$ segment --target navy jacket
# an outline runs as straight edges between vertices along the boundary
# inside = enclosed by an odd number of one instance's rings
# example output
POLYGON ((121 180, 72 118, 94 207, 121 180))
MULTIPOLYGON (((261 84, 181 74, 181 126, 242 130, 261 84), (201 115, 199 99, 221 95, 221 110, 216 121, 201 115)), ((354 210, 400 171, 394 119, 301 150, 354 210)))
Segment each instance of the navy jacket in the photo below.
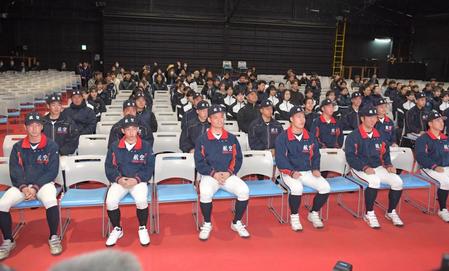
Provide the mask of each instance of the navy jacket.
POLYGON ((38 191, 42 186, 55 180, 58 174, 59 168, 59 160, 58 145, 53 141, 49 139, 43 134, 42 134, 40 143, 35 150, 32 150, 28 137, 25 138, 15 143, 10 155, 9 167, 11 180, 13 185, 21 190, 23 188, 29 185, 31 185, 38 191))
POLYGON ((383 123, 379 121, 376 123, 375 127, 380 133, 384 141, 390 146, 395 143, 396 143, 396 133, 394 125, 394 122, 386 116, 385 115, 383 123))
POLYGON ((283 132, 283 128, 281 124, 276 120, 272 118, 269 123, 265 123, 262 117, 260 116, 251 123, 249 129, 248 135, 249 145, 252 150, 265 150, 274 149, 275 141, 278 135, 283 132))
POLYGON ((196 168, 201 175, 212 176, 217 172, 228 172, 235 175, 240 170, 242 163, 242 153, 240 145, 236 137, 225 130, 222 133, 221 138, 217 140, 209 128, 206 133, 200 136, 196 143, 194 155, 195 163, 196 168))
POLYGON ((139 119, 140 118, 150 126, 152 132, 157 132, 158 125, 157 120, 154 113, 147 107, 142 111, 137 111, 137 115, 139 119))
POLYGON ((311 131, 315 136, 321 148, 342 148, 344 136, 341 130, 340 123, 335 120, 333 116, 328 124, 325 119, 322 115, 312 123, 311 131))
POLYGON ((352 106, 351 105, 345 115, 342 116, 342 127, 340 127, 344 130, 354 130, 358 128, 361 122, 360 123, 360 118, 359 113, 354 110, 352 106))
POLYGON ((428 112, 425 108, 419 109, 418 106, 413 106, 406 114, 406 120, 405 133, 414 133, 418 134, 423 131, 427 130, 427 125, 424 119, 423 118, 428 112))
POLYGON ((201 123, 197 117, 196 119, 192 120, 189 122, 189 126, 183 129, 181 134, 180 139, 179 145, 181 150, 184 152, 191 152, 189 151, 195 148, 195 144, 199 137, 205 133, 210 126, 210 124, 206 121, 201 123))
POLYGON ((286 174, 291 176, 294 171, 303 171, 320 170, 320 155, 318 143, 315 137, 306 130, 303 130, 302 137, 300 142, 293 133, 291 127, 290 127, 279 135, 276 140, 275 147, 275 156, 276 164, 281 173, 286 174))
POLYGON ((126 146, 124 137, 118 141, 115 141, 109 149, 106 157, 105 166, 106 176, 111 183, 116 182, 122 177, 127 177, 136 178, 138 182, 148 182, 152 176, 154 169, 154 156, 151 145, 147 142, 138 137, 136 144, 129 152, 126 146))
MULTIPOLYGON (((137 120, 139 127, 139 135, 143 140, 148 142, 152 147, 153 145, 154 139, 152 131, 150 126, 147 122, 142 119, 142 115, 137 115, 137 120)), ((110 148, 112 143, 121 139, 124 135, 121 130, 123 123, 124 119, 122 117, 122 119, 112 126, 109 136, 108 144, 108 148, 110 148)))
POLYGON ((81 105, 77 106, 72 103, 69 107, 65 109, 62 113, 63 117, 68 116, 74 121, 78 128, 80 135, 89 134, 94 134, 96 130, 97 119, 94 111, 86 106, 86 102, 84 100, 81 105))
POLYGON ((195 120, 196 118, 197 120, 197 115, 196 108, 191 108, 191 109, 184 113, 184 114, 181 120, 181 129, 185 129, 190 123, 190 122, 195 120))
POLYGON ((47 114, 44 118, 43 133, 49 138, 56 142, 59 148, 59 155, 68 155, 74 153, 78 147, 79 139, 79 132, 77 127, 73 120, 66 116, 60 115, 59 119, 53 120, 50 119, 50 114, 47 114))
POLYGON ((238 125, 240 130, 246 133, 248 133, 249 127, 252 121, 254 120, 260 116, 260 112, 258 106, 254 104, 247 103, 242 109, 240 109, 237 115, 237 119, 238 125))
POLYGON ((361 126, 349 134, 346 139, 345 144, 345 151, 346 159, 350 167, 358 171, 364 171, 367 167, 375 168, 381 166, 387 167, 392 166, 390 156, 389 147, 383 140, 379 132, 374 127, 372 138, 369 138, 366 132, 362 126, 361 126))
POLYGON ((415 148, 416 152, 416 159, 420 166, 424 168, 433 169, 438 166, 445 167, 449 167, 449 141, 447 136, 441 133, 439 139, 433 135, 429 130, 428 132, 422 135, 417 139, 415 148))

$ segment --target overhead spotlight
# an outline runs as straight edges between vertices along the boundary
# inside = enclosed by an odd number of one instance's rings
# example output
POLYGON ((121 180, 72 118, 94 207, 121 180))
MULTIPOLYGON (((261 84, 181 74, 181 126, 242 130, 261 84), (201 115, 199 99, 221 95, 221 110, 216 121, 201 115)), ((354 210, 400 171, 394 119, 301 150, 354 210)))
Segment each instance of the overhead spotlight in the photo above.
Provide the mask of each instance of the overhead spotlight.
POLYGON ((374 42, 379 43, 390 43, 391 41, 391 39, 389 38, 376 38, 375 37, 374 42))

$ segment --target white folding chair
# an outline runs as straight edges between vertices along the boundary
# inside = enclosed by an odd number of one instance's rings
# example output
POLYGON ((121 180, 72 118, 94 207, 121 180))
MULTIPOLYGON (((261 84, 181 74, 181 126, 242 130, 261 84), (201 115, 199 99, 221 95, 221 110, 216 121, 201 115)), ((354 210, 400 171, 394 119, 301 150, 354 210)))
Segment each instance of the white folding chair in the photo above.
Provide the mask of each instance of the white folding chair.
POLYGON ((62 239, 70 223, 71 219, 70 208, 80 208, 98 206, 102 206, 102 236, 105 237, 105 197, 110 183, 105 174, 105 155, 84 155, 82 156, 70 156, 66 158, 63 168, 65 175, 66 190, 62 196, 59 203, 60 211, 60 221, 61 239, 62 239), (96 188, 85 188, 71 187, 73 186, 86 181, 94 182, 106 185, 104 187, 96 188), (62 217, 62 209, 66 209, 67 218, 64 223, 62 217))
POLYGON ((156 232, 159 233, 160 227, 160 217, 159 204, 163 203, 186 202, 192 202, 192 211, 197 229, 199 229, 198 212, 199 206, 198 195, 194 185, 195 177, 195 166, 193 154, 187 153, 166 153, 157 155, 155 161, 155 168, 154 177, 156 201, 156 232), (173 184, 159 184, 161 181, 176 178, 178 178, 189 181, 189 183, 173 184))
POLYGON ((153 112, 173 112, 171 106, 168 104, 160 105, 154 104, 152 108, 153 112))
POLYGON ((172 112, 154 112, 156 119, 158 122, 163 121, 177 121, 177 117, 176 113, 172 112))
POLYGON ((122 112, 123 108, 122 109, 122 105, 106 105, 106 112, 122 112))
POLYGON ((120 112, 105 112, 101 114, 101 121, 116 121, 116 122, 123 118, 123 114, 120 110, 120 112))
POLYGON ((78 155, 106 155, 107 153, 107 147, 109 136, 108 134, 92 134, 88 135, 80 135, 79 140, 78 151, 78 155))
POLYGON ((5 157, 9 157, 11 153, 13 147, 15 143, 16 143, 27 136, 25 135, 6 135, 4 139, 3 146, 3 156, 5 157))
POLYGON ((278 120, 278 122, 280 122, 284 130, 288 129, 290 125, 290 122, 285 120, 278 120))
MULTIPOLYGON (((340 176, 331 177, 326 179, 329 183, 331 188, 330 192, 331 194, 338 193, 337 202, 342 208, 346 210, 350 213, 355 217, 359 217, 361 208, 362 191, 361 187, 357 184, 351 181, 345 177, 349 170, 349 166, 347 164, 344 151, 342 149, 324 148, 320 150, 321 157, 320 160, 320 172, 330 172, 339 174, 340 176), (343 200, 343 195, 348 192, 358 192, 357 210, 356 211, 352 209, 345 204, 343 200)), ((325 219, 327 219, 329 215, 329 203, 327 205, 325 219)))
POLYGON ((242 132, 232 132, 232 134, 234 134, 236 136, 239 143, 242 151, 245 151, 250 150, 249 146, 248 137, 246 133, 242 132))
POLYGON ((115 123, 118 123, 115 121, 102 121, 97 123, 96 132, 99 134, 109 134, 112 127, 115 123))
POLYGON ((239 130, 238 126, 237 121, 230 120, 226 120, 224 123, 224 129, 229 132, 233 133, 235 132, 239 132, 239 130))
POLYGON ((158 131, 163 132, 181 132, 181 123, 177 121, 161 121, 159 122, 158 123, 158 131))
POLYGON ((179 147, 180 132, 155 132, 157 133, 153 133, 154 140, 153 147, 153 152, 156 154, 166 152, 180 152, 179 147))

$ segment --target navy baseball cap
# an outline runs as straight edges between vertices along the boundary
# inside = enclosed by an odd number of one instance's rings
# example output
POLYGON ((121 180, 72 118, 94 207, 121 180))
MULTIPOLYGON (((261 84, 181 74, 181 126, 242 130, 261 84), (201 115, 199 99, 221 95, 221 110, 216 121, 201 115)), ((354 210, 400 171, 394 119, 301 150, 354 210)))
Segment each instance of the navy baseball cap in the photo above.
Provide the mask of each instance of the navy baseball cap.
POLYGON ((197 104, 196 108, 197 110, 201 110, 210 108, 210 106, 209 102, 205 101, 201 101, 197 104))
POLYGON ((290 117, 291 117, 297 113, 300 113, 305 111, 301 108, 303 107, 295 106, 291 108, 290 113, 290 117))
POLYGON ((193 95, 193 99, 195 99, 201 97, 202 99, 202 94, 198 92, 195 92, 193 95))
POLYGON ((329 99, 325 98, 327 99, 324 99, 321 103, 320 108, 321 108, 327 105, 333 104, 333 101, 329 99))
POLYGON ((61 100, 62 100, 60 95, 56 94, 52 94, 48 96, 46 100, 47 104, 51 104, 53 102, 61 102, 61 100))
POLYGON ((356 97, 361 97, 362 96, 360 92, 356 91, 357 92, 353 92, 351 95, 351 99, 358 98, 356 97))
POLYGON ((259 106, 261 108, 268 107, 272 107, 273 105, 273 104, 270 100, 266 99, 262 101, 259 106))
POLYGON ((33 123, 38 123, 43 124, 43 122, 42 118, 39 113, 35 112, 30 112, 26 115, 25 120, 25 125, 27 125, 27 126, 33 123))
POLYGON ((139 126, 137 122, 137 117, 135 116, 130 115, 126 115, 124 118, 122 126, 122 128, 126 128, 130 126, 134 126, 137 127, 139 126))
POLYGON ((360 116, 377 116, 377 109, 375 107, 371 106, 367 106, 363 107, 360 111, 360 116))
POLYGON ((210 116, 217 113, 224 112, 225 112, 225 110, 223 106, 215 104, 215 105, 210 106, 208 110, 208 115, 210 116))
POLYGON ((429 122, 439 118, 443 118, 445 121, 446 117, 443 116, 438 112, 434 110, 431 110, 433 111, 428 114, 424 116, 424 119, 428 121, 426 122, 429 122))
POLYGON ((128 107, 136 107, 136 105, 134 101, 132 100, 127 100, 123 102, 123 109, 124 109, 128 107))
POLYGON ((145 94, 141 91, 139 91, 134 94, 134 99, 139 99, 137 98, 144 97, 145 99, 145 94))
POLYGON ((374 106, 378 106, 381 105, 386 104, 388 103, 386 99, 382 98, 380 99, 375 100, 374 105, 374 106))
POLYGON ((79 95, 81 96, 82 94, 80 90, 75 90, 73 91, 72 92, 72 96, 79 95))
POLYGON ((426 97, 426 96, 424 92, 418 92, 416 93, 415 94, 415 99, 427 98, 426 97))

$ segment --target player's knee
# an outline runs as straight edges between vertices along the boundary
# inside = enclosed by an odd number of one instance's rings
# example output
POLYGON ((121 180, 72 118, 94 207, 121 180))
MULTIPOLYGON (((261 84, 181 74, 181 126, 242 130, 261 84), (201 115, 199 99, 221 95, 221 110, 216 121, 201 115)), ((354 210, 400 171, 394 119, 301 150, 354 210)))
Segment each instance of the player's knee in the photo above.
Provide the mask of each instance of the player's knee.
POLYGON ((7 200, 1 199, 0 200, 0 212, 9 212, 11 207, 11 203, 6 201, 7 200))
POLYGON ((237 197, 239 201, 244 201, 249 199, 249 187, 245 184, 240 187, 237 193, 237 197))
POLYGON ((108 210, 114 210, 119 208, 119 200, 109 197, 107 197, 106 202, 107 211, 108 210))
POLYGON ((206 186, 200 188, 200 201, 203 203, 208 203, 212 202, 212 198, 214 193, 213 192, 212 188, 210 188, 206 186))
POLYGON ((137 209, 146 209, 148 207, 148 203, 146 199, 145 200, 139 199, 141 200, 136 200, 136 203, 135 201, 137 209))
POLYGON ((302 195, 303 191, 303 186, 298 182, 295 184, 290 186, 289 188, 290 190, 290 194, 293 195, 299 196, 302 195))
POLYGON ((57 202, 56 198, 52 199, 48 199, 42 200, 42 204, 44 205, 45 209, 48 209, 52 207, 57 206, 57 202))
POLYGON ((398 175, 397 178, 393 178, 392 180, 391 187, 392 190, 402 190, 403 188, 403 182, 402 180, 398 175))
POLYGON ((320 185, 318 189, 318 193, 321 194, 326 194, 330 193, 331 188, 330 187, 329 183, 328 182, 324 180, 320 185))
POLYGON ((381 184, 380 179, 376 178, 370 178, 368 181, 368 186, 371 188, 375 189, 379 189, 381 184))

